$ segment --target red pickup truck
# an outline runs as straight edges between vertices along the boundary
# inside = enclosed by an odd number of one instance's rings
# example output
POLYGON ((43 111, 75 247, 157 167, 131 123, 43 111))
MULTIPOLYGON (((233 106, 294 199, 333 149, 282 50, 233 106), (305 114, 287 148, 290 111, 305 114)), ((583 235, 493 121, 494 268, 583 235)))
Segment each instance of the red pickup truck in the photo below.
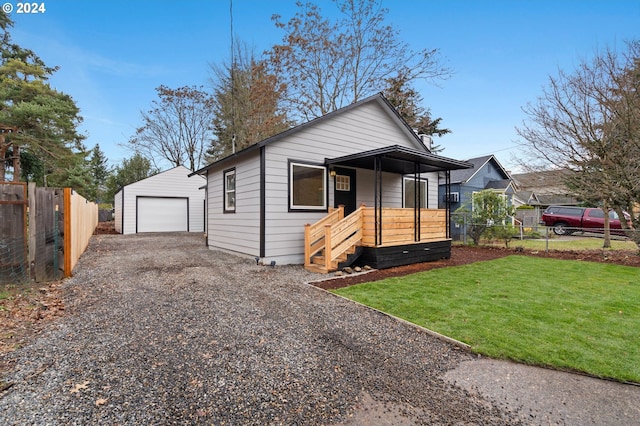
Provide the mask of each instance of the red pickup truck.
MULTIPOLYGON (((560 235, 569 235, 577 231, 598 232, 604 232, 604 213, 602 209, 598 208, 590 208, 567 206, 549 206, 543 213, 541 219, 541 224, 552 227, 555 234, 560 235)), ((624 235, 619 217, 615 211, 609 211, 609 226, 612 234, 619 234, 624 235)))

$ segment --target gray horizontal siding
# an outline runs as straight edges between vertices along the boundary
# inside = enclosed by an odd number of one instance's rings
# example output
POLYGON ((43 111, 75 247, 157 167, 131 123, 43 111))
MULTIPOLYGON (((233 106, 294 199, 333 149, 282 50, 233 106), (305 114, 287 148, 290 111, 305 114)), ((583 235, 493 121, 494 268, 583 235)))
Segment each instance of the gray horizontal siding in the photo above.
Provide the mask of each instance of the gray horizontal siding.
POLYGON ((430 173, 422 175, 428 179, 428 203, 427 208, 438 208, 438 200, 439 184, 438 173, 430 173))
MULTIPOLYGON (((382 207, 401 207, 403 194, 402 191, 402 176, 397 174, 383 173, 382 176, 383 180, 382 195, 382 207)), ((358 206, 362 203, 373 208, 375 199, 375 188, 374 179, 375 173, 370 170, 359 170, 356 179, 358 198, 358 206)))
MULTIPOLYGON (((423 149, 400 123, 395 115, 377 101, 372 101, 311 124, 264 146, 265 164, 264 176, 265 180, 265 261, 275 260, 279 263, 303 263, 304 224, 314 223, 326 215, 326 211, 308 212, 289 212, 289 192, 288 171, 289 161, 324 164, 325 159, 338 157, 393 145, 405 146, 416 149, 423 149)), ((233 164, 228 162, 218 169, 209 169, 209 242, 210 246, 257 256, 260 249, 260 156, 257 151, 242 157, 233 164), (236 213, 223 214, 222 172, 232 166, 236 167, 237 202, 236 213)), ((402 205, 402 177, 384 173, 383 205, 397 207, 402 205)), ((373 206, 373 171, 357 170, 358 202, 373 206)), ((330 207, 333 201, 331 178, 328 186, 330 207)), ((437 199, 437 181, 435 195, 437 199)))
POLYGON ((260 197, 259 154, 254 154, 235 164, 236 174, 236 208, 235 213, 223 213, 223 171, 232 167, 228 164, 217 170, 210 170, 208 176, 208 189, 209 193, 208 208, 208 243, 210 247, 258 256, 259 252, 259 237, 260 197))
MULTIPOLYGON (((288 160, 323 164, 326 158, 333 158, 392 145, 398 145, 419 148, 378 103, 372 102, 296 133, 285 139, 266 147, 266 257, 271 258, 303 258, 304 246, 304 224, 313 223, 325 216, 326 212, 288 212, 288 160)), ((402 205, 401 177, 384 173, 383 205, 396 207, 402 205)), ((373 171, 358 170, 357 180, 358 202, 373 206, 373 171)), ((330 179, 328 190, 331 195, 329 201, 331 207, 333 199, 332 192, 332 180, 330 179)))

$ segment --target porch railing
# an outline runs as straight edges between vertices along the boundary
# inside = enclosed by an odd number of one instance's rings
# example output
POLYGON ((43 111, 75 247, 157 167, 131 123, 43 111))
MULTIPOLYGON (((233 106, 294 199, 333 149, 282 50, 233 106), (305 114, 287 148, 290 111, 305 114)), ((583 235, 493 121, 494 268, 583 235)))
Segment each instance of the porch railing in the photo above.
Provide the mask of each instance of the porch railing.
POLYGON ((310 266, 312 257, 324 250, 324 267, 328 270, 332 269, 332 264, 335 262, 352 247, 360 242, 362 238, 362 226, 363 212, 365 208, 364 205, 346 217, 344 217, 344 210, 343 206, 332 212, 324 218, 314 224, 309 224, 305 225, 305 266, 310 266))
POLYGON ((419 229, 416 229, 416 219, 414 209, 404 208, 383 208, 380 217, 381 222, 376 225, 375 208, 362 206, 345 218, 342 206, 331 212, 325 217, 314 224, 305 224, 305 266, 312 266, 312 257, 324 250, 324 260, 322 265, 326 271, 335 269, 335 262, 352 248, 357 245, 372 247, 389 246, 447 239, 446 228, 446 209, 420 209, 419 224, 419 229), (376 231, 380 232, 376 240, 376 231))
POLYGON ((364 213, 363 224, 363 238, 362 245, 371 247, 406 244, 447 239, 446 230, 446 209, 420 209, 419 231, 416 230, 414 208, 382 208, 381 221, 376 228, 374 208, 367 208, 364 213), (376 241, 376 232, 378 232, 378 238, 376 241))
POLYGON ((362 206, 340 221, 331 225, 325 225, 325 269, 331 270, 334 262, 335 262, 350 249, 362 241, 362 226, 363 212, 366 207, 362 206))
POLYGON ((340 206, 336 209, 329 212, 329 214, 314 224, 305 224, 304 245, 305 266, 310 266, 312 257, 322 251, 325 247, 325 227, 338 222, 344 218, 344 206, 340 206))

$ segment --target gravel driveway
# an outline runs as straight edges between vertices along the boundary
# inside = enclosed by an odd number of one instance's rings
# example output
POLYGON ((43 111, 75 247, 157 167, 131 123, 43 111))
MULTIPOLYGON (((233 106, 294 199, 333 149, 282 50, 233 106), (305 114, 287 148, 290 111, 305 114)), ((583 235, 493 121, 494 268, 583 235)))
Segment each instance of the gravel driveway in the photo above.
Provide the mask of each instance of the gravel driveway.
MULTIPOLYGON (((93 237, 72 278, 65 282, 67 315, 29 345, 4 357, 15 369, 7 380, 16 384, 0 395, 0 425, 54 425, 213 424, 217 425, 256 424, 339 424, 348 425, 408 424, 528 424, 560 422, 571 417, 540 415, 539 409, 554 410, 545 405, 528 405, 501 394, 511 383, 481 376, 489 371, 469 353, 406 324, 305 284, 322 276, 305 272, 301 267, 263 267, 250 260, 206 249, 200 236, 184 234, 147 234, 126 236, 101 235, 93 237)), ((631 419, 638 419, 638 399, 628 413, 631 419)), ((632 386, 630 401, 639 395, 632 386)))

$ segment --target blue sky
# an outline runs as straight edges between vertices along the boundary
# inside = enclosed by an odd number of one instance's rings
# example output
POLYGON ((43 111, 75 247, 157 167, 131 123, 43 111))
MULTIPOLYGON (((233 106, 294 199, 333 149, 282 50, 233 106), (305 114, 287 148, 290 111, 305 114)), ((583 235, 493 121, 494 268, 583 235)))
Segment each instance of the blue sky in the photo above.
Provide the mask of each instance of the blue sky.
MULTIPOLYGON (((442 154, 460 160, 493 153, 508 170, 514 167, 513 156, 518 154, 515 129, 525 117, 520 108, 539 96, 550 75, 555 77, 560 69, 572 72, 579 62, 592 56, 595 50, 607 46, 622 47, 625 40, 640 38, 640 0, 511 0, 475 1, 383 0, 383 6, 389 9, 387 21, 400 31, 400 37, 415 49, 438 48, 455 75, 437 86, 421 83, 416 85, 434 117, 443 117, 442 125, 452 130, 452 134, 435 140, 446 149, 442 154)), ((228 61, 231 34, 229 0, 109 0, 50 0, 44 2, 46 11, 39 14, 10 14, 15 24, 11 32, 15 42, 36 52, 50 66, 61 67, 51 81, 52 86, 74 97, 84 119, 80 130, 88 136, 85 142, 89 148, 99 143, 113 167, 132 154, 123 146, 141 123, 140 112, 148 110, 156 96, 155 88, 159 86, 207 85, 211 74, 209 65, 228 61)), ((281 41, 283 33, 271 21, 272 14, 280 14, 285 21, 296 12, 295 0, 233 0, 233 34, 260 52, 281 41)), ((329 0, 315 0, 328 16, 335 8, 329 0)), ((8 0, 16 9, 17 1, 8 0)))

